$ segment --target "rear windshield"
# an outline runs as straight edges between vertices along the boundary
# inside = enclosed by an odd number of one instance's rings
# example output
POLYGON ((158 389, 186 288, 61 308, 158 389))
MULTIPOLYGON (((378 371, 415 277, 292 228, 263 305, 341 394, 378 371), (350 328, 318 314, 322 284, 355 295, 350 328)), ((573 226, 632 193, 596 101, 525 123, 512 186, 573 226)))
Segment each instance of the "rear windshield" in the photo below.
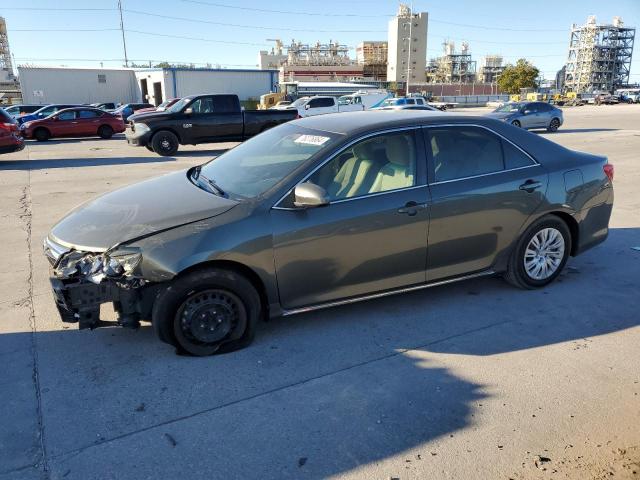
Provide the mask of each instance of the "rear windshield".
POLYGON ((0 109, 0 120, 4 123, 16 123, 16 120, 10 115, 2 109, 0 109))

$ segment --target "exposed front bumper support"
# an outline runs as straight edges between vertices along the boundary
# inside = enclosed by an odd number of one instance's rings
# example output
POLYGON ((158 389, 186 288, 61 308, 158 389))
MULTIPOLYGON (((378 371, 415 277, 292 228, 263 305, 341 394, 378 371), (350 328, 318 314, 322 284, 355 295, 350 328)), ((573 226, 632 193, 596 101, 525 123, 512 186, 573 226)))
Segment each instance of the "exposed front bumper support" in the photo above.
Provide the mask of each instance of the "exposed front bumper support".
POLYGON ((99 284, 95 284, 84 280, 73 280, 65 281, 52 277, 50 279, 56 304, 63 322, 72 323, 78 323, 80 329, 95 328, 111 324, 100 320, 100 305, 104 303, 113 303, 118 316, 117 324, 131 328, 137 328, 141 319, 150 319, 150 313, 156 287, 124 288, 113 281, 104 281, 99 284))

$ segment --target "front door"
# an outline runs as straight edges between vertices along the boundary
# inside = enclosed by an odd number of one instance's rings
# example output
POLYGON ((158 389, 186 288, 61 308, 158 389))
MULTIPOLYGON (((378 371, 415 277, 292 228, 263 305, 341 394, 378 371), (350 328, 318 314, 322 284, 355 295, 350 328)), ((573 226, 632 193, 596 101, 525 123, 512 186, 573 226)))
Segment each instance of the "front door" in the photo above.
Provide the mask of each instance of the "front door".
POLYGON ((326 189, 330 200, 330 205, 308 209, 296 209, 289 196, 271 211, 275 262, 280 299, 284 308, 291 309, 418 284, 425 283, 425 272, 429 215, 428 209, 429 195, 425 180, 425 162, 421 140, 416 141, 413 130, 384 134, 363 140, 345 149, 306 180, 326 189))
POLYGON ((499 255, 507 254, 514 239, 527 219, 543 201, 546 189, 548 175, 544 169, 521 150, 488 129, 475 126, 425 127, 425 139, 428 147, 430 188, 432 197, 427 276, 428 282, 475 272, 490 269, 499 255))
POLYGON ((53 137, 60 137, 71 136, 77 133, 78 122, 76 118, 77 111, 70 110, 72 111, 64 111, 59 113, 54 117, 56 121, 50 122, 50 129, 53 137))

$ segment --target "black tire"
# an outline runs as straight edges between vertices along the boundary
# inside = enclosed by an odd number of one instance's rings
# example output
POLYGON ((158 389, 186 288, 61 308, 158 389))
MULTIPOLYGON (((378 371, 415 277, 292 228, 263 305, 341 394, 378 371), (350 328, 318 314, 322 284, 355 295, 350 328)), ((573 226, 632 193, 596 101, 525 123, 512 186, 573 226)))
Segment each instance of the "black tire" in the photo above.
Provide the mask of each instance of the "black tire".
POLYGON ((155 153, 152 146, 149 144, 145 144, 145 148, 149 151, 155 153))
POLYGON ((547 129, 548 132, 556 132, 560 126, 560 122, 558 118, 552 118, 552 119, 547 129))
POLYGON ((259 294, 248 279, 234 271, 212 268, 195 271, 173 281, 159 295, 154 304, 152 316, 152 324, 160 340, 176 347, 177 353, 198 356, 205 356, 237 350, 248 346, 254 338, 256 324, 260 317, 261 305, 259 294), (193 324, 197 318, 198 324, 193 324))
POLYGON ((559 275, 566 264, 572 248, 572 240, 569 228, 563 220, 554 215, 547 215, 533 222, 521 236, 511 254, 507 270, 504 276, 505 280, 516 287, 524 289, 532 289, 544 287, 553 281, 559 275), (529 275, 525 267, 525 253, 528 245, 537 234, 546 229, 555 229, 561 234, 564 242, 564 246, 563 255, 560 262, 551 275, 543 279, 536 279, 529 275))
POLYGON ((113 136, 114 132, 113 128, 111 126, 107 125, 103 125, 99 127, 98 132, 99 137, 103 139, 109 139, 113 136))
POLYGON ((151 142, 152 147, 154 152, 162 156, 172 156, 178 151, 179 145, 179 140, 175 134, 166 130, 161 130, 153 135, 151 142))
POLYGON ((45 128, 37 128, 34 132, 34 137, 37 141, 42 142, 49 140, 50 136, 50 132, 45 128))
POLYGON ((521 127, 521 123, 517 120, 515 120, 511 122, 511 126, 512 125, 519 128, 521 127))

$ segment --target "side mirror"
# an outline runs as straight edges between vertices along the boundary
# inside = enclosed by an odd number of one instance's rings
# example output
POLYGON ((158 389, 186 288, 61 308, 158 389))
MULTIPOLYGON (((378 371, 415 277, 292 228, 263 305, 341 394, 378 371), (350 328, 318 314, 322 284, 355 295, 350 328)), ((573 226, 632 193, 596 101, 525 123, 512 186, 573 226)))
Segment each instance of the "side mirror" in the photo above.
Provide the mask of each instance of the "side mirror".
POLYGON ((184 114, 189 115, 193 114, 193 108, 189 107, 184 110, 184 114))
POLYGON ((312 208, 329 205, 329 198, 325 189, 319 186, 309 182, 305 182, 297 185, 294 191, 294 204, 296 207, 307 208, 312 208))
POLYGON ((308 104, 306 104, 304 108, 306 109, 304 110, 308 110, 310 109, 310 105, 308 104))

